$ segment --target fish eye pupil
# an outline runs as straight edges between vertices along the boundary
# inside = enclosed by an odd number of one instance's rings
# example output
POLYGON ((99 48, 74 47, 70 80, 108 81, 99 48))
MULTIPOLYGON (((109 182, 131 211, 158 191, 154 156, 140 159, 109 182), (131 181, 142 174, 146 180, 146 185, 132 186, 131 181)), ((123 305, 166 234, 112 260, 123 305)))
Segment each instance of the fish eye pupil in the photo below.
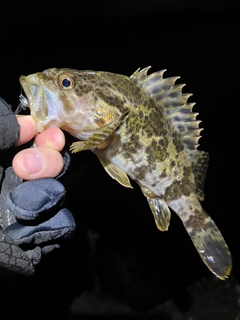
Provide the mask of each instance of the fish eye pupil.
POLYGON ((67 78, 66 78, 62 80, 62 83, 63 87, 67 88, 70 87, 71 83, 71 81, 67 78))

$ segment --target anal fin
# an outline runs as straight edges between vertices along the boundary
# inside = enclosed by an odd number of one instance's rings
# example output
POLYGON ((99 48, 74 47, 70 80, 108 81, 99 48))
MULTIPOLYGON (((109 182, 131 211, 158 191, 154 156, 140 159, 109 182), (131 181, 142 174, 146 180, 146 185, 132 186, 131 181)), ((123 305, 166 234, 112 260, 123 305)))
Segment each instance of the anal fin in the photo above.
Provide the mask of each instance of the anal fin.
POLYGON ((155 222, 157 226, 157 228, 161 231, 167 231, 170 223, 171 213, 170 209, 165 201, 161 199, 156 197, 151 191, 146 188, 141 186, 142 191, 146 198, 153 214, 155 222))

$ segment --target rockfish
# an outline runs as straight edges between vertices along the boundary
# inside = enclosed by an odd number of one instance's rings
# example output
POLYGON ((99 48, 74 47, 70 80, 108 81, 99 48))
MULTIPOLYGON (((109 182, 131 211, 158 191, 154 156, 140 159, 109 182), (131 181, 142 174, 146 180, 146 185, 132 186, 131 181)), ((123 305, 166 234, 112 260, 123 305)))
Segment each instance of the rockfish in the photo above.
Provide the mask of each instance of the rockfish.
POLYGON ((68 132, 79 140, 70 146, 72 153, 88 149, 94 152, 108 174, 122 185, 131 188, 131 179, 137 182, 148 202, 159 230, 164 231, 168 229, 171 213, 170 208, 179 216, 200 256, 209 269, 220 279, 225 279, 230 274, 232 266, 231 255, 222 235, 214 222, 203 209, 200 203, 204 198, 203 190, 209 157, 207 153, 197 149, 201 130, 199 126, 200 121, 196 120, 197 113, 191 111, 195 103, 188 103, 189 94, 182 93, 183 84, 176 84, 177 77, 163 78, 164 70, 147 75, 149 67, 142 70, 138 69, 131 77, 108 72, 88 71, 80 71, 66 68, 60 69, 54 68, 26 76, 20 76, 20 82, 27 97, 32 117, 36 120, 39 132, 51 127, 58 127, 68 132))

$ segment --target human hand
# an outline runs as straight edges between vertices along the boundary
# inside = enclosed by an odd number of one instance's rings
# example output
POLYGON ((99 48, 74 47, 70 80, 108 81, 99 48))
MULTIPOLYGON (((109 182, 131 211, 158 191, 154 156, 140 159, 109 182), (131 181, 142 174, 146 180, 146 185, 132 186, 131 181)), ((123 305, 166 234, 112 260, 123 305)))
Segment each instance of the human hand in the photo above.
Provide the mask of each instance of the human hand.
POLYGON ((65 143, 65 139, 61 130, 57 128, 52 128, 36 136, 35 141, 36 148, 26 148, 16 154, 17 150, 14 146, 23 144, 33 139, 36 134, 36 126, 33 120, 30 116, 24 116, 18 117, 18 122, 7 102, 0 97, 0 270, 16 272, 16 273, 28 275, 34 274, 36 265, 40 262, 42 255, 50 253, 54 248, 59 248, 61 240, 71 236, 76 228, 73 216, 69 210, 64 208, 65 190, 64 186, 57 180, 52 178, 60 174, 64 174, 69 164, 69 155, 65 152, 63 156, 60 153, 65 143), (13 161, 13 168, 8 165, 12 162, 12 154, 15 154, 13 161), (31 181, 22 182, 22 179, 31 181))
MULTIPOLYGON (((49 129, 37 135, 34 142, 36 148, 29 148, 22 150, 16 154, 13 160, 12 164, 14 172, 20 177, 25 180, 31 180, 46 177, 55 177, 59 175, 63 168, 64 164, 63 158, 59 151, 61 151, 65 144, 65 137, 62 131, 58 128, 49 128, 49 129)), ((20 129, 18 145, 21 145, 31 140, 36 134, 36 124, 31 116, 18 116, 17 119, 20 126, 20 129)))

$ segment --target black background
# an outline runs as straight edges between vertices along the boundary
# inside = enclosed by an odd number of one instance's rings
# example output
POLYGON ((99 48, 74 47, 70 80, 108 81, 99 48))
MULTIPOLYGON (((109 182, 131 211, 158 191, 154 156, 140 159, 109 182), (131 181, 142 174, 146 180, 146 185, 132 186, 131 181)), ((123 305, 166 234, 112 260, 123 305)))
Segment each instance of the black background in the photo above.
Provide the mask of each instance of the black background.
MULTIPOLYGON (((0 30, 0 96, 15 107, 20 93, 19 77, 52 67, 64 67, 107 71, 130 75, 139 67, 152 66, 151 72, 167 68, 166 76, 181 76, 181 82, 187 84, 183 91, 193 93, 190 101, 196 101, 195 111, 199 112, 204 129, 199 148, 210 153, 210 162, 205 189, 206 199, 203 203, 203 207, 215 221, 227 241, 233 256, 233 268, 232 279, 239 280, 239 154, 238 146, 239 129, 239 13, 234 3, 221 1, 99 1, 75 1, 2 2, 0 6, 1 13, 0 30)), ((68 192, 66 204, 75 217, 78 229, 73 238, 62 245, 62 249, 43 259, 33 279, 16 278, 7 280, 8 285, 4 286, 7 311, 5 316, 10 318, 17 312, 27 317, 33 314, 60 317, 67 316, 73 299, 87 292, 95 292, 103 305, 110 295, 112 302, 105 309, 97 307, 94 298, 89 300, 90 306, 79 307, 80 314, 88 314, 90 308, 93 315, 118 314, 123 306, 128 306, 132 312, 142 315, 169 299, 173 299, 182 313, 187 312, 194 303, 186 292, 188 287, 206 279, 212 281, 213 277, 201 261, 178 217, 173 213, 168 233, 160 233, 155 226, 151 212, 137 185, 133 184, 134 190, 124 188, 111 179, 104 171, 94 154, 87 151, 72 156, 72 166, 63 181, 68 192), (120 307, 113 308, 121 300, 120 307)), ((73 140, 67 136, 68 144, 73 140)), ((210 299, 216 297, 214 291, 210 299)))

